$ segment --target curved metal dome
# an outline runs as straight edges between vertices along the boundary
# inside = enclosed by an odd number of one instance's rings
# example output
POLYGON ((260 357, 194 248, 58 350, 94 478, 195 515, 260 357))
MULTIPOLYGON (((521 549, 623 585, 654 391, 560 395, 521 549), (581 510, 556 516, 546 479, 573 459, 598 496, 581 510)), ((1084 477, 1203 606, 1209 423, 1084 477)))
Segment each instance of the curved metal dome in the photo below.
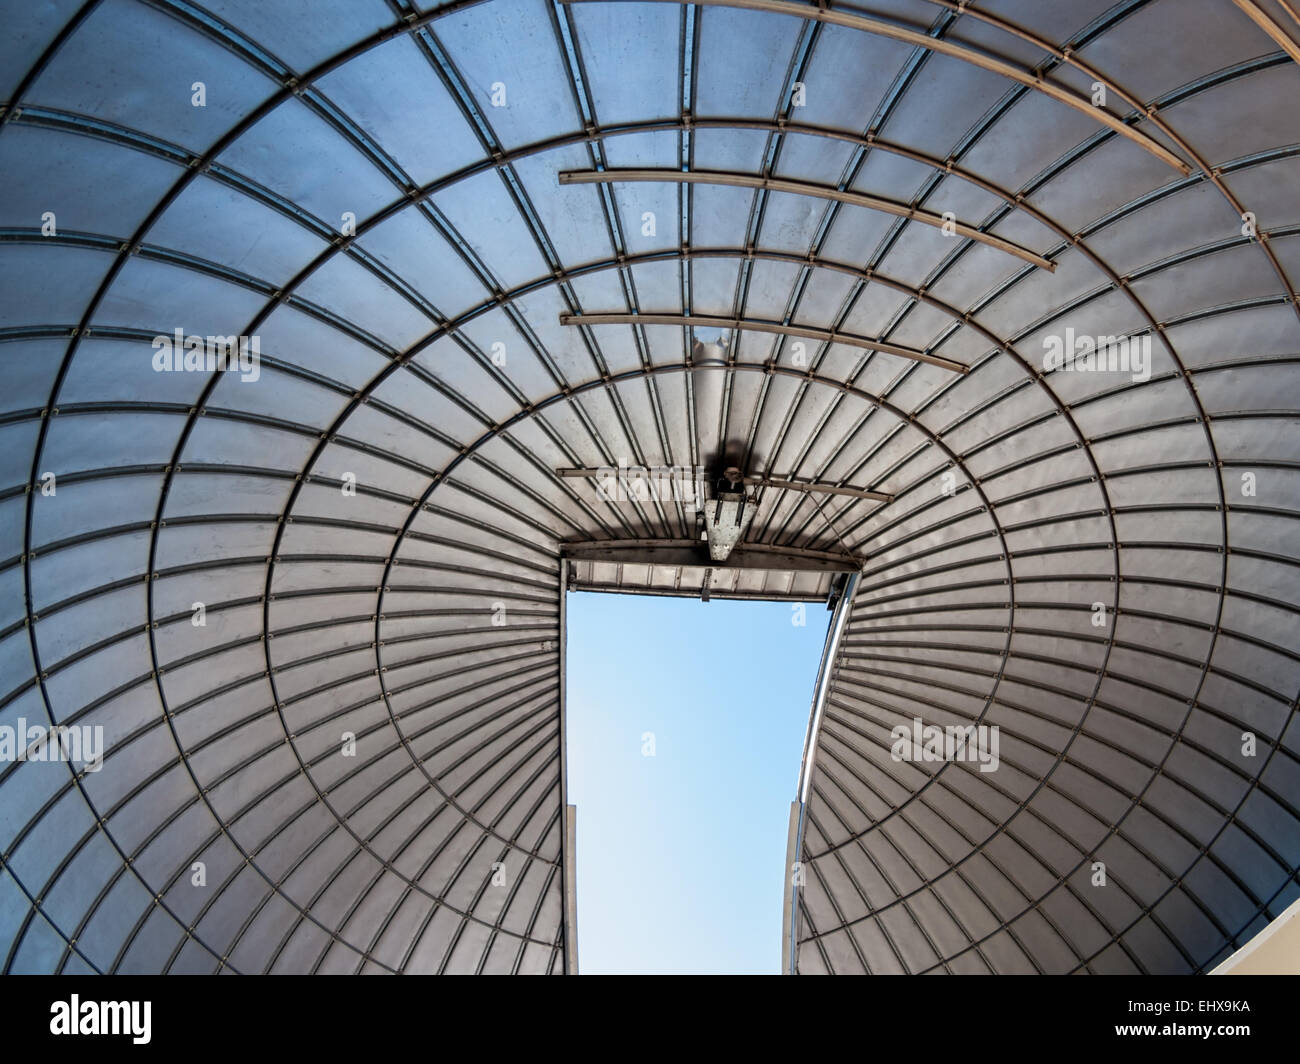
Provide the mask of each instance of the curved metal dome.
POLYGON ((1 728, 103 728, 103 766, 32 756, 0 762, 0 941, 4 971, 573 971, 573 821, 565 803, 562 602, 572 587, 810 600, 842 596, 802 775, 785 965, 800 972, 1206 971, 1299 896, 1300 836, 1300 368, 1300 19, 1291 0, 904 0, 870 3, 497 0, 418 7, 405 0, 57 0, 5 4, 0 81, 0 355, 6 375, 1 728), (606 499, 581 472, 620 464, 745 473, 758 504, 732 563, 699 559, 699 529, 680 499, 606 499), (891 736, 911 724, 997 726, 999 767, 895 758, 891 736), (788 491, 792 479, 841 490, 788 491))

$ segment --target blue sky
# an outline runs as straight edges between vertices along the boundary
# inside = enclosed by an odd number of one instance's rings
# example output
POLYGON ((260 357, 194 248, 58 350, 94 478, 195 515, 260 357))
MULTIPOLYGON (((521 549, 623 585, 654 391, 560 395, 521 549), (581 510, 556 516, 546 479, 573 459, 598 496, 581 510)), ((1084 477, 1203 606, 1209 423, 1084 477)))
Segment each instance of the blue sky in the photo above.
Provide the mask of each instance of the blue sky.
POLYGON ((802 628, 790 604, 571 593, 567 605, 567 722, 570 801, 577 806, 579 968, 582 973, 777 973, 779 969, 786 833, 816 676, 830 614, 823 604, 807 604, 802 628), (647 733, 653 733, 654 756, 643 756, 647 733))

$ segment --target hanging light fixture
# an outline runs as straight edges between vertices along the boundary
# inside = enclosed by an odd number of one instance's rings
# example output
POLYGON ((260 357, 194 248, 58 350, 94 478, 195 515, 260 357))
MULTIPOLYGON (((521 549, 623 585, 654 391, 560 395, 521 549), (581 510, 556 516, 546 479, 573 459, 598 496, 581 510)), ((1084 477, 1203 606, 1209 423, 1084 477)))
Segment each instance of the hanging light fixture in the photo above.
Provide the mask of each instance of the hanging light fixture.
POLYGON ((743 538, 755 512, 754 500, 746 494, 743 477, 739 469, 730 467, 716 483, 714 497, 707 501, 704 509, 707 538, 711 560, 724 562, 738 542, 743 538))

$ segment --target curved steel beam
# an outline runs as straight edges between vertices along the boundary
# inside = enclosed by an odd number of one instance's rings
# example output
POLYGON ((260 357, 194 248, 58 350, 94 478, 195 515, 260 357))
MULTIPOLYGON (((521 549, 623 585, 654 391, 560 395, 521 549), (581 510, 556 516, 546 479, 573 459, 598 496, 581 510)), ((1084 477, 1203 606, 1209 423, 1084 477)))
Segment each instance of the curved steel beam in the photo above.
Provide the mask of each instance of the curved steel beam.
POLYGON ((1057 264, 1027 248, 950 218, 873 195, 843 190, 807 182, 726 171, 680 171, 668 169, 619 169, 600 171, 561 171, 557 176, 560 185, 659 182, 721 185, 820 198, 877 211, 914 221, 956 234, 1005 252, 1033 265, 1054 272, 1057 264))
MULTIPOLYGON (((745 484, 793 491, 832 494, 883 502, 892 502, 895 497, 891 494, 826 483, 779 477, 746 476, 741 479, 745 484)), ((565 467, 555 469, 556 475, 562 478, 581 479, 593 479, 603 474, 603 469, 584 467, 565 467)))
MULTIPOLYGON (((1233 0, 1236 6, 1246 15, 1266 34, 1287 53, 1293 61, 1300 64, 1300 44, 1264 10, 1252 0, 1233 0)), ((1295 18, 1295 12, 1286 7, 1284 2, 1283 7, 1295 18)))
POLYGON ((790 491, 831 494, 883 502, 893 502, 894 495, 875 491, 788 478, 751 476, 742 478, 745 484, 790 491))
MULTIPOLYGON (((1191 174, 1192 167, 1156 141, 1105 109, 1092 104, 1090 99, 1047 79, 1041 74, 972 48, 878 19, 785 0, 648 0, 648 2, 697 3, 703 6, 719 6, 773 13, 847 28, 894 40, 968 63, 1026 86, 1092 118, 1123 136, 1185 175, 1191 174)), ((586 2, 618 2, 618 0, 558 0, 566 4, 586 2)))
POLYGON ((913 361, 927 363, 961 374, 969 373, 969 366, 919 350, 865 337, 809 326, 793 326, 753 319, 698 315, 603 313, 560 314, 560 325, 573 326, 612 325, 617 324, 690 326, 759 332, 808 338, 826 343, 839 343, 860 349, 880 351, 913 361))

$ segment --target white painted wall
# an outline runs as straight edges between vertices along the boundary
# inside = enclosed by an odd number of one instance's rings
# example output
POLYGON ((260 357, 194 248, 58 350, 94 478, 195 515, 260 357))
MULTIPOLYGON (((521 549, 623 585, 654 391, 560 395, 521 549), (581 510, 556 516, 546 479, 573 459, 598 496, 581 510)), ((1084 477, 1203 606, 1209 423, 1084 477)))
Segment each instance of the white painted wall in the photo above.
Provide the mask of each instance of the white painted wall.
POLYGON ((1210 975, 1235 975, 1300 974, 1300 900, 1297 900, 1243 947, 1212 971, 1210 975))

